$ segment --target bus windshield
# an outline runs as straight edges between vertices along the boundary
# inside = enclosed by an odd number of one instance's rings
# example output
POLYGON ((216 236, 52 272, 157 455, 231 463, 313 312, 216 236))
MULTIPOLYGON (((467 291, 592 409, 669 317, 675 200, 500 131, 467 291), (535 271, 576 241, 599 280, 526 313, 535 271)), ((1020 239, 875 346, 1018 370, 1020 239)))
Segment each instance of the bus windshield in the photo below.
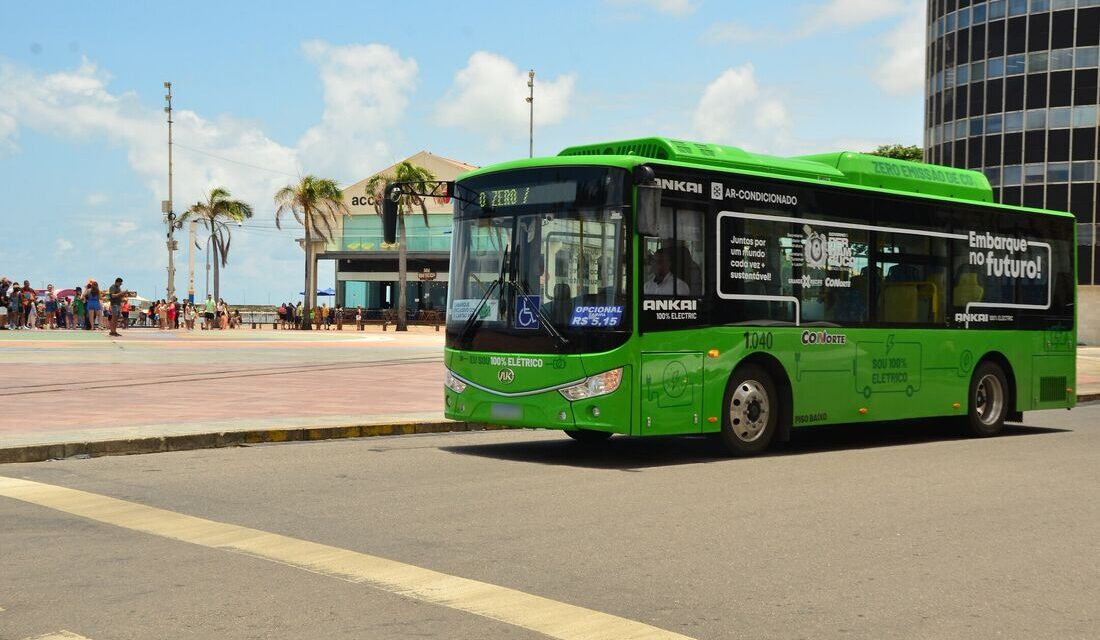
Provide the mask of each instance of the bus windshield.
POLYGON ((626 173, 616 169, 588 167, 566 167, 496 173, 459 183, 456 191, 459 201, 453 232, 447 324, 447 344, 454 348, 525 353, 575 353, 606 349, 624 340, 629 331, 629 228, 623 195, 626 173))

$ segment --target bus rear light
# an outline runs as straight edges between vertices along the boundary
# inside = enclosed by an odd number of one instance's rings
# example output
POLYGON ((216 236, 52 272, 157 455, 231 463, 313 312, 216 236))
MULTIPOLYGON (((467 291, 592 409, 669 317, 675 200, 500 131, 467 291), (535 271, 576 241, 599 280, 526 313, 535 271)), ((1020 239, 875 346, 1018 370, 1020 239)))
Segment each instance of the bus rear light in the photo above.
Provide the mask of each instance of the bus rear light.
POLYGON ((622 379, 623 370, 621 367, 614 370, 592 376, 577 384, 562 388, 560 392, 567 400, 574 401, 610 394, 618 389, 622 379))
POLYGON ((445 386, 454 392, 460 394, 466 389, 466 383, 457 378, 450 370, 447 370, 445 378, 445 386))

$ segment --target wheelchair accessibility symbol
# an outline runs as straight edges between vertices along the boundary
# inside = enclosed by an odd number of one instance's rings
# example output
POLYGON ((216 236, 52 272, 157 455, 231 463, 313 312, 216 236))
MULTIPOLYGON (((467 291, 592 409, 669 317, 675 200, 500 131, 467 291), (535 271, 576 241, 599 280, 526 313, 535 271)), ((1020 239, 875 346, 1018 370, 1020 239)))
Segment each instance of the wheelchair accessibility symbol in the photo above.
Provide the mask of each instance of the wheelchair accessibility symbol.
POLYGON ((516 296, 516 304, 515 327, 521 329, 540 329, 540 323, 538 313, 540 302, 540 296, 525 296, 521 294, 516 296))

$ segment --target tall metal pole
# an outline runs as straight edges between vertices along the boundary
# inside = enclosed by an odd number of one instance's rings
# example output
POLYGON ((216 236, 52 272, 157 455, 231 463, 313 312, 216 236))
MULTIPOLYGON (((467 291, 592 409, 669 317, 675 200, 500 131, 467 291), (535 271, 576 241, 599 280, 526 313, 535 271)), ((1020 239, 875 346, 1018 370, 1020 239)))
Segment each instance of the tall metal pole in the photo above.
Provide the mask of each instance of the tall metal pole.
POLYGON ((530 70, 528 75, 529 79, 527 84, 529 88, 529 96, 525 99, 529 104, 529 157, 533 157, 533 124, 534 82, 535 74, 534 69, 530 70))
POLYGON ((174 281, 175 272, 174 253, 176 246, 174 238, 174 231, 176 227, 175 216, 173 209, 173 172, 172 149, 172 105, 171 82, 165 81, 164 86, 167 92, 165 96, 166 104, 164 109, 167 115, 168 131, 168 199, 162 205, 168 227, 167 234, 168 264, 167 270, 168 274, 166 294, 166 299, 170 301, 175 294, 174 281))
POLYGON ((195 300, 195 256, 196 232, 198 220, 193 218, 189 226, 188 263, 188 299, 192 304, 195 300))

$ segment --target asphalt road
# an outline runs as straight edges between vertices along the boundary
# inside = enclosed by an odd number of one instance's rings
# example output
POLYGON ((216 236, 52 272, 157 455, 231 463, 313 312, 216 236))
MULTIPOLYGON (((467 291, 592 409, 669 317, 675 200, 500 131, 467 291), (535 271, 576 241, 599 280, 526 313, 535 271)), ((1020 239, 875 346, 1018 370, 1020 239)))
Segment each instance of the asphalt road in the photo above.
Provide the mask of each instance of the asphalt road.
MULTIPOLYGON (((586 449, 553 432, 488 432, 291 444, 0 466, 0 476, 48 484, 0 482, 0 640, 16 640, 66 630, 92 640, 145 638, 528 638, 585 608, 617 638, 617 625, 640 623, 693 638, 1097 638, 1100 630, 1100 404, 1074 410, 1027 414, 1027 422, 992 440, 965 439, 943 423, 833 428, 800 433, 791 445, 773 455, 752 459, 722 459, 705 439, 613 439, 602 447, 586 449), (487 583, 477 598, 450 584, 416 584, 417 567, 487 583), (496 619, 477 608, 534 594, 539 613, 517 606, 496 619), (294 539, 332 546, 320 558, 294 539), (378 557, 405 564, 380 570, 378 557), (147 506, 206 520, 183 520, 147 506), (103 495, 124 501, 103 506, 103 495)), ((564 621, 560 637, 598 637, 564 621)))

